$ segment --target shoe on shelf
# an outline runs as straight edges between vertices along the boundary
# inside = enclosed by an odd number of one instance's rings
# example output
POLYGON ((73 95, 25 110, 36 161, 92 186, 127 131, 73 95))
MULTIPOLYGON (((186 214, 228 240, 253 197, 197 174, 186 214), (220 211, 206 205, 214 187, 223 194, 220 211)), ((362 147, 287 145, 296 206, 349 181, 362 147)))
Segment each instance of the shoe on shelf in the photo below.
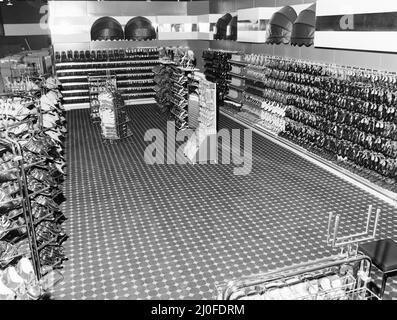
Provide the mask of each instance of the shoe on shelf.
POLYGON ((18 253, 18 252, 15 246, 8 242, 4 241, 0 241, 0 266, 5 266, 9 264, 14 258, 18 253))
POLYGON ((24 287, 25 283, 23 279, 18 273, 15 267, 11 266, 10 265, 3 273, 1 280, 6 286, 12 290, 17 293, 21 291, 22 291, 23 287, 24 287))
POLYGON ((31 262, 28 258, 24 257, 20 259, 16 267, 16 269, 18 273, 25 282, 30 282, 35 279, 35 275, 32 263, 31 262))
POLYGON ((11 172, 2 171, 0 167, 0 184, 6 182, 13 181, 17 180, 17 175, 11 172))
POLYGON ((5 215, 4 215, 0 217, 0 239, 8 233, 8 230, 12 228, 13 222, 5 215))
POLYGON ((17 295, 0 280, 0 300, 15 300, 16 296, 17 295))

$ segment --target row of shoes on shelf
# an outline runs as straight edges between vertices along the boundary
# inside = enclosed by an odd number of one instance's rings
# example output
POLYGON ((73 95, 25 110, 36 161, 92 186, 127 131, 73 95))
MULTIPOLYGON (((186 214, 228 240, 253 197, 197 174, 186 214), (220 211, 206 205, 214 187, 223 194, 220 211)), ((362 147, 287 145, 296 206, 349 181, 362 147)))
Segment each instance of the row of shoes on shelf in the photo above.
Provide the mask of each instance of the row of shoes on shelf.
POLYGON ((231 111, 239 112, 241 110, 242 106, 242 104, 234 101, 229 100, 226 98, 223 103, 223 105, 222 107, 227 109, 231 111))
MULTIPOLYGON (((120 70, 116 70, 117 76, 123 76, 130 77, 131 74, 142 74, 146 72, 148 77, 152 75, 152 70, 153 66, 151 65, 141 65, 137 66, 126 66, 124 67, 120 70)), ((61 70, 57 71, 57 73, 58 77, 59 77, 82 76, 87 74, 88 71, 84 69, 76 69, 78 70, 72 69, 74 70, 70 72, 66 70, 61 70)), ((89 70, 90 75, 95 76, 106 76, 108 71, 109 70, 94 69, 90 71, 89 70)))
POLYGON ((387 157, 383 154, 374 150, 368 150, 357 144, 355 144, 350 141, 343 140, 306 126, 292 120, 293 121, 287 121, 286 126, 285 137, 303 146, 311 147, 315 147, 330 153, 335 156, 337 155, 343 159, 348 160, 354 164, 374 171, 382 175, 382 176, 396 180, 397 178, 397 159, 387 157))
POLYGON ((289 107, 286 115, 291 119, 297 121, 314 128, 315 129, 324 131, 327 134, 332 135, 340 139, 350 141, 355 144, 358 144, 367 149, 383 153, 386 157, 397 158, 397 139, 393 136, 394 139, 389 139, 382 136, 373 134, 362 130, 364 129, 361 122, 355 126, 351 126, 338 122, 333 122, 314 114, 292 107, 289 107))
MULTIPOLYGON (((63 276, 58 272, 51 272, 49 273, 39 281, 37 281, 31 261, 25 257, 20 259, 15 266, 9 266, 5 269, 0 271, 0 300, 36 300, 42 297, 43 291, 47 290, 63 279, 63 276)), ((0 252, 4 248, 0 246, 0 252)))
POLYGON ((246 83, 246 87, 245 92, 261 98, 263 98, 270 101, 273 101, 286 106, 289 104, 290 99, 291 98, 282 92, 272 89, 261 89, 257 88, 253 85, 247 80, 246 83))
POLYGON ((156 93, 155 98, 159 106, 161 112, 165 113, 170 111, 172 107, 172 104, 170 100, 172 86, 174 82, 171 78, 174 72, 174 68, 168 64, 160 64, 152 69, 155 75, 154 78, 155 85, 154 90, 156 93))
POLYGON ((171 104, 171 110, 170 115, 175 121, 175 126, 177 130, 182 130, 188 127, 188 114, 187 110, 188 104, 188 84, 191 83, 191 79, 186 72, 180 70, 174 66, 170 68, 172 68, 171 82, 171 86, 170 95, 168 100, 171 104))
POLYGON ((102 50, 96 50, 88 51, 90 50, 82 51, 75 50, 61 51, 62 52, 56 51, 55 54, 55 63, 72 62, 86 62, 103 61, 107 61, 138 60, 136 61, 142 60, 143 61, 149 58, 158 59, 159 57, 159 53, 157 48, 133 48, 129 49, 102 50))
POLYGON ((202 57, 206 62, 204 70, 205 75, 207 80, 213 82, 217 84, 217 93, 219 102, 223 102, 227 95, 229 91, 229 83, 231 79, 230 70, 231 72, 232 67, 229 62, 232 56, 232 52, 225 51, 219 50, 204 50, 202 57))
POLYGON ((397 140, 397 122, 393 119, 395 114, 386 112, 382 117, 376 117, 343 108, 343 102, 339 100, 333 103, 324 103, 312 100, 302 97, 297 97, 294 99, 290 99, 288 104, 335 122, 342 123, 350 126, 354 126, 363 131, 371 133, 396 140, 397 140), (337 105, 338 101, 341 103, 337 105), (390 115, 393 116, 389 118, 390 115))
POLYGON ((396 82, 396 76, 392 74, 385 75, 373 78, 369 72, 360 71, 360 75, 356 74, 350 74, 351 70, 330 66, 324 68, 322 73, 310 73, 311 64, 308 62, 295 62, 285 61, 278 63, 274 63, 273 59, 268 62, 261 65, 248 65, 247 70, 247 75, 255 75, 256 72, 260 72, 259 79, 272 78, 311 86, 341 94, 343 93, 349 96, 353 96, 357 98, 369 95, 382 100, 384 94, 388 94, 387 99, 395 98, 394 91, 389 89, 395 88, 396 82), (376 88, 376 90, 368 90, 371 86, 376 88), (291 65, 295 66, 290 68, 291 65))
POLYGON ((396 105, 397 100, 394 95, 389 99, 387 95, 384 96, 385 101, 380 101, 380 99, 376 99, 372 96, 368 95, 365 100, 360 100, 353 96, 349 96, 338 94, 333 90, 327 91, 323 89, 319 89, 312 86, 283 81, 276 78, 266 78, 268 79, 256 82, 255 85, 262 88, 270 88, 286 92, 286 94, 292 95, 291 100, 298 98, 309 99, 314 106, 322 105, 326 105, 344 110, 348 112, 358 113, 379 120, 397 123, 397 109, 396 105), (387 99, 388 103, 384 103, 387 99))
POLYGON ((257 70, 249 71, 251 75, 256 77, 262 72, 266 77, 261 76, 260 81, 247 79, 247 84, 251 86, 246 91, 261 95, 268 90, 278 91, 287 97, 286 105, 292 105, 288 110, 288 117, 308 127, 304 130, 299 129, 293 131, 299 135, 306 134, 309 141, 316 134, 310 134, 317 130, 321 132, 319 136, 327 136, 327 150, 335 153, 339 152, 333 138, 346 141, 338 145, 342 157, 351 152, 355 145, 364 150, 364 158, 369 154, 373 161, 362 161, 357 158, 355 163, 362 163, 380 173, 389 176, 393 175, 394 170, 392 165, 397 157, 397 126, 395 117, 396 111, 395 102, 397 97, 390 90, 392 82, 388 81, 388 77, 384 78, 386 83, 366 81, 364 85, 357 79, 357 75, 350 74, 348 78, 351 83, 344 79, 334 78, 330 68, 324 68, 321 72, 315 64, 312 69, 307 63, 300 64, 296 61, 283 61, 264 58, 258 62, 263 66, 261 72, 257 70), (314 83, 307 84, 308 80, 314 83))

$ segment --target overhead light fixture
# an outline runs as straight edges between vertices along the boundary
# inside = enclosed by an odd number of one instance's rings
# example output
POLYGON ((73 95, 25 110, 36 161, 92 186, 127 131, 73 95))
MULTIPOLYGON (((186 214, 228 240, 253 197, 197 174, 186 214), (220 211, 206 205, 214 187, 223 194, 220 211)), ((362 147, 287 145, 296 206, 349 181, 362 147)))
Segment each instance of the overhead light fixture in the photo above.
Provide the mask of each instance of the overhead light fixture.
POLYGON ((13 4, 11 0, 8 0, 7 5, 8 6, 13 6, 13 4))

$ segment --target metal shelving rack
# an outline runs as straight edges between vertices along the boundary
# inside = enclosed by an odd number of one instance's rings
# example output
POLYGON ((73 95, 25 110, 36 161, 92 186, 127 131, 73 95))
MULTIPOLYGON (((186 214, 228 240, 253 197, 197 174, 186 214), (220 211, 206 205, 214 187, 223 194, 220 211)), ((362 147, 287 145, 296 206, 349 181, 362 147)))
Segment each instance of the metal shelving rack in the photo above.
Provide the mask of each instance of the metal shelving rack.
POLYGON ((101 113, 101 109, 111 109, 114 113, 114 120, 115 122, 113 126, 107 127, 103 120, 101 116, 101 126, 102 130, 101 134, 104 142, 107 143, 112 144, 119 140, 127 138, 131 136, 132 132, 128 125, 131 121, 125 109, 127 106, 122 95, 118 92, 116 88, 109 86, 108 85, 105 91, 112 95, 113 99, 113 106, 105 105, 107 106, 101 105, 101 101, 99 101, 100 105, 99 110, 100 115, 101 113))
POLYGON ((103 91, 108 87, 112 87, 117 88, 117 80, 115 75, 108 74, 104 76, 100 76, 88 75, 88 82, 90 102, 90 115, 91 119, 94 123, 99 121, 100 123, 98 94, 103 91))
POLYGON ((188 86, 195 72, 199 70, 194 68, 186 68, 178 66, 173 66, 173 73, 171 77, 172 85, 172 89, 171 94, 170 101, 172 105, 171 112, 172 117, 175 119, 176 129, 181 130, 188 128, 188 86))
MULTIPOLYGON (((10 137, 12 130, 27 123, 29 135, 23 139, 28 142, 37 131, 43 130, 43 114, 38 97, 32 92, 5 94, 2 96, 15 97, 26 97, 31 98, 37 109, 36 119, 28 119, 0 128, 0 145, 5 146, 0 150, 0 154, 9 151, 13 154, 13 161, 15 165, 12 168, 2 171, 3 175, 6 172, 16 174, 18 185, 18 196, 0 203, 2 205, 6 205, 10 202, 10 207, 5 207, 4 210, 11 210, 20 208, 22 212, 12 218, 15 218, 22 215, 25 223, 2 231, 1 240, 5 238, 10 232, 26 227, 26 232, 9 243, 16 244, 27 238, 29 245, 29 250, 18 252, 11 256, 6 256, 4 261, 0 261, 1 268, 6 268, 18 258, 27 257, 31 259, 35 277, 41 288, 45 291, 49 288, 46 283, 50 279, 45 277, 61 263, 64 258, 51 265, 43 263, 40 255, 40 251, 50 245, 59 244, 68 236, 65 234, 58 234, 39 243, 36 233, 36 227, 42 222, 48 219, 52 216, 52 221, 56 224, 63 215, 55 216, 56 210, 46 205, 42 204, 48 211, 45 216, 35 217, 32 208, 32 200, 41 195, 47 196, 53 199, 61 193, 61 189, 54 193, 48 193, 50 186, 45 186, 39 190, 30 190, 27 175, 29 169, 35 167, 48 169, 45 165, 46 159, 44 158, 32 162, 27 160, 24 153, 25 148, 22 143, 10 137), (44 283, 39 281, 44 279, 44 283)), ((43 85, 41 90, 36 92, 44 95, 45 89, 43 85)), ((64 277, 58 273, 58 279, 56 283, 64 277)), ((42 76, 38 80, 45 80, 42 76)))
POLYGON ((151 69, 159 63, 159 54, 157 48, 149 47, 147 48, 142 47, 138 48, 121 50, 99 50, 88 52, 89 59, 83 55, 75 59, 71 53, 67 56, 56 52, 55 55, 57 59, 55 63, 56 74, 61 83, 63 88, 62 93, 64 97, 64 105, 66 109, 75 107, 84 108, 89 107, 90 102, 89 83, 88 76, 106 76, 109 72, 115 74, 117 79, 117 86, 120 92, 123 96, 127 105, 154 103, 154 74, 151 69))
MULTIPOLYGON (((27 186, 26 171, 29 167, 40 164, 41 162, 25 165, 22 148, 18 142, 8 137, 4 138, 0 138, 0 144, 2 144, 9 147, 9 148, 15 156, 15 160, 17 160, 17 167, 9 170, 17 173, 18 178, 17 179, 19 187, 19 196, 17 200, 21 205, 23 210, 23 214, 25 221, 25 225, 18 226, 18 228, 26 227, 27 231, 27 237, 29 241, 30 251, 30 255, 37 280, 40 280, 42 276, 39 254, 39 249, 36 238, 35 227, 36 224, 32 214, 31 202, 32 194, 30 194, 27 186)), ((10 257, 8 257, 6 263, 2 263, 3 268, 5 267, 17 258, 29 253, 26 252, 22 252, 10 257)), ((13 230, 5 230, 2 238, 13 230)), ((19 122, 15 127, 21 125, 19 122)), ((13 125, 8 128, 11 129, 13 125)))
POLYGON ((340 250, 339 254, 308 262, 291 266, 261 274, 249 276, 229 281, 218 285, 218 299, 227 300, 377 300, 381 298, 373 292, 370 287, 372 283, 370 276, 372 262, 369 257, 358 251, 358 243, 374 240, 380 215, 380 208, 376 211, 373 229, 369 230, 372 218, 372 206, 369 206, 365 231, 360 233, 338 237, 339 229, 340 215, 329 214, 327 234, 327 244, 340 250))

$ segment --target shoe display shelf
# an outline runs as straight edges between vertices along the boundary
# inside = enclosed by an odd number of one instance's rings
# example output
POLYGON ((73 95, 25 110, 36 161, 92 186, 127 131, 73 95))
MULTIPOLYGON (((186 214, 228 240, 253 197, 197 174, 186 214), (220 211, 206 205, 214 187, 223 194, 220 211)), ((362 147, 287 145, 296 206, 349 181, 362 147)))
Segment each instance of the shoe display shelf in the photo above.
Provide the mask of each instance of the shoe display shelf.
POLYGON ((122 95, 118 90, 113 87, 108 86, 105 90, 98 95, 99 107, 99 114, 101 121, 101 132, 104 143, 113 143, 119 140, 127 138, 131 136, 132 132, 129 126, 131 120, 130 120, 126 111, 126 106, 124 99, 122 95))
POLYGON ((174 72, 174 67, 177 66, 177 63, 173 61, 162 59, 160 59, 159 64, 153 69, 154 75, 154 80, 155 84, 154 91, 156 92, 155 99, 162 113, 170 112, 172 108, 171 98, 171 93, 173 82, 171 79, 172 75, 174 72))
POLYGON ((230 71, 232 70, 232 66, 230 62, 232 56, 237 58, 241 53, 235 51, 215 50, 209 49, 204 51, 202 56, 204 60, 204 73, 207 80, 217 84, 218 103, 216 104, 219 106, 223 105, 223 103, 229 92, 230 85, 231 79, 230 71))
POLYGON ((63 278, 59 270, 66 259, 62 245, 67 236, 61 225, 65 218, 58 205, 63 202, 62 183, 64 178, 63 165, 64 167, 62 139, 66 131, 62 107, 59 102, 60 97, 56 80, 54 79, 40 84, 41 90, 23 94, 5 94, 0 97, 1 118, 0 123, 0 299, 39 299, 48 294, 50 289, 63 278))
POLYGON ((157 48, 135 48, 119 50, 69 51, 55 52, 55 64, 56 74, 62 85, 63 102, 66 109, 81 108, 89 108, 90 102, 88 75, 93 76, 104 76, 109 72, 116 75, 118 88, 124 98, 127 105, 154 103, 154 76, 153 69, 159 62, 159 53, 157 48))
POLYGON ((198 101, 195 112, 191 109, 194 107, 189 106, 189 114, 193 114, 197 113, 197 125, 190 125, 190 127, 195 129, 193 133, 190 137, 184 149, 185 156, 193 163, 199 160, 200 162, 213 161, 217 162, 217 144, 213 142, 217 140, 218 124, 218 113, 216 104, 217 100, 216 86, 217 85, 205 79, 205 74, 196 72, 193 79, 196 84, 192 85, 194 92, 190 94, 196 95, 198 101), (212 136, 212 142, 207 143, 212 136))
POLYGON ((115 75, 108 74, 103 76, 98 76, 88 75, 88 82, 90 102, 90 116, 93 123, 100 122, 99 108, 99 104, 98 95, 106 90, 108 86, 112 87, 117 88, 117 80, 115 75))
POLYGON ((252 54, 243 56, 245 81, 245 88, 243 106, 240 112, 224 107, 222 111, 246 124, 267 134, 270 133, 286 143, 293 145, 296 149, 305 148, 313 157, 322 159, 332 167, 365 185, 374 188, 381 187, 381 193, 393 198, 397 192, 397 130, 396 87, 397 79, 395 73, 353 67, 332 65, 272 56, 252 54))
POLYGON ((172 69, 171 83, 170 100, 171 105, 172 105, 170 113, 171 113, 171 117, 175 120, 176 130, 182 130, 188 128, 188 106, 189 92, 188 87, 192 80, 194 73, 199 70, 194 68, 189 68, 178 66, 173 66, 172 69))

